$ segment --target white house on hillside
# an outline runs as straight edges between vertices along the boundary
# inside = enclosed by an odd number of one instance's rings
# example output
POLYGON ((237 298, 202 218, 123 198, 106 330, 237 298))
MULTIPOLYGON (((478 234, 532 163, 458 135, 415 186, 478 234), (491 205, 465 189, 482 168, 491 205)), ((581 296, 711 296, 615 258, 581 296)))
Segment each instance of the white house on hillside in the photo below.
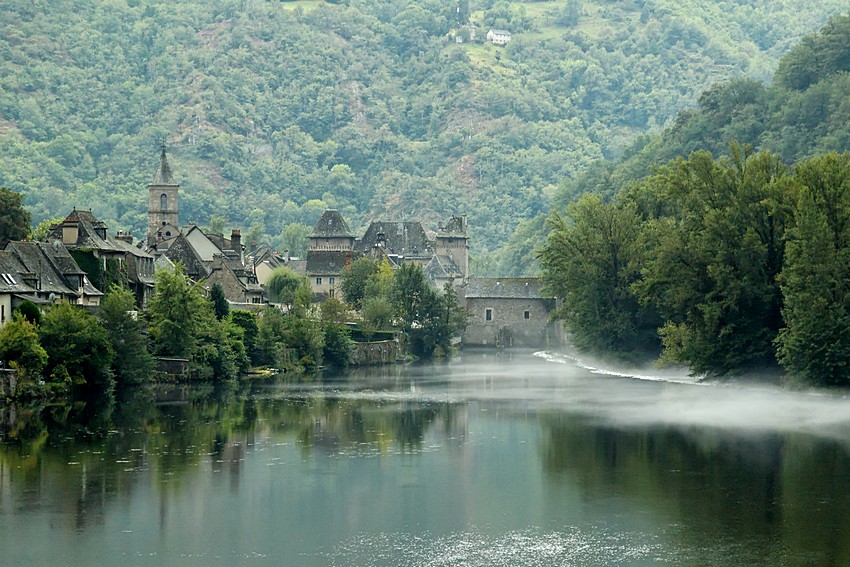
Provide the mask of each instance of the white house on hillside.
POLYGON ((486 36, 486 40, 495 45, 499 46, 503 46, 510 42, 512 38, 510 31, 495 29, 490 29, 486 36))

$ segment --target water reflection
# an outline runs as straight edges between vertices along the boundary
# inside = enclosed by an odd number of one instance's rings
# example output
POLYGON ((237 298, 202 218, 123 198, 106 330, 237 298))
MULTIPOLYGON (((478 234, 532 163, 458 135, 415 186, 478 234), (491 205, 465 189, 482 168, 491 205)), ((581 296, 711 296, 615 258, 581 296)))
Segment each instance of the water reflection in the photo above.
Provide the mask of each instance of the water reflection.
POLYGON ((847 436, 846 399, 662 383, 604 379, 518 354, 426 366, 372 369, 305 382, 170 387, 125 393, 114 400, 4 407, 0 411, 0 535, 5 543, 62 535, 63 547, 3 546, 8 560, 15 563, 85 565, 115 562, 102 549, 120 550, 125 563, 165 565, 310 564, 321 565, 569 565, 642 564, 663 561, 679 564, 844 565, 850 560, 850 447, 847 436), (745 418, 734 412, 748 406, 759 427, 737 427, 745 418), (795 418, 786 424, 773 414, 778 409, 795 418))
POLYGON ((551 415, 541 417, 545 433, 542 448, 543 463, 552 483, 577 483, 587 499, 600 499, 618 495, 648 512, 665 518, 679 528, 674 532, 680 549, 701 549, 704 559, 725 546, 742 546, 738 557, 753 565, 783 559, 828 565, 844 565, 850 556, 850 490, 850 452, 847 445, 814 439, 808 435, 733 433, 699 428, 655 427, 635 430, 619 427, 592 425, 587 417, 551 415))

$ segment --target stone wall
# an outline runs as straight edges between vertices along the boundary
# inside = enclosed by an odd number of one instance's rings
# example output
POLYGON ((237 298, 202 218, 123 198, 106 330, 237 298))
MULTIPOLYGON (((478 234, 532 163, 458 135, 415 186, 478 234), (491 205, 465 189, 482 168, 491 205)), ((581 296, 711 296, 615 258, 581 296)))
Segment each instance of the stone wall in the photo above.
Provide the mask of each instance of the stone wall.
POLYGON ((390 340, 386 341, 366 342, 355 342, 352 357, 352 366, 362 366, 392 364, 396 362, 400 356, 400 349, 399 342, 395 340, 390 340))
POLYGON ((15 397, 17 393, 17 377, 15 371, 11 369, 0 369, 0 399, 11 399, 15 397))
POLYGON ((562 344, 562 335, 560 323, 549 321, 549 314, 554 304, 553 300, 530 298, 466 298, 466 308, 470 315, 462 342, 463 346, 475 346, 547 348, 562 344), (488 320, 488 309, 491 315, 488 320))

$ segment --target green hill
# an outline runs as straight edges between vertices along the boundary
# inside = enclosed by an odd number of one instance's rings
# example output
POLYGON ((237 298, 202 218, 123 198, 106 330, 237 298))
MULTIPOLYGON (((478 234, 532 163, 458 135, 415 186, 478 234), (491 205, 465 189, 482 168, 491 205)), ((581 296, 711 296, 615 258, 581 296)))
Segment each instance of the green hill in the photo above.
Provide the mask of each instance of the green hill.
POLYGON ((701 93, 714 83, 735 79, 765 80, 772 75, 782 54, 847 6, 843 1, 644 0, 531 2, 374 0, 274 2, 256 0, 174 1, 136 0, 39 2, 8 0, 0 8, 0 184, 22 192, 35 222, 66 213, 73 206, 89 208, 112 226, 142 234, 145 223, 145 187, 154 170, 159 143, 165 140, 182 187, 182 221, 243 226, 249 240, 268 239, 280 245, 287 227, 312 224, 326 206, 340 207, 354 228, 373 218, 419 218, 433 223, 451 213, 469 214, 479 272, 499 270, 527 261, 527 253, 496 253, 517 227, 532 235, 528 224, 564 196, 558 185, 579 175, 600 158, 617 159, 640 135, 660 129, 681 111, 695 106, 701 93), (511 30, 513 41, 502 49, 479 41, 491 26, 511 30), (479 42, 469 41, 468 21, 474 22, 479 42))

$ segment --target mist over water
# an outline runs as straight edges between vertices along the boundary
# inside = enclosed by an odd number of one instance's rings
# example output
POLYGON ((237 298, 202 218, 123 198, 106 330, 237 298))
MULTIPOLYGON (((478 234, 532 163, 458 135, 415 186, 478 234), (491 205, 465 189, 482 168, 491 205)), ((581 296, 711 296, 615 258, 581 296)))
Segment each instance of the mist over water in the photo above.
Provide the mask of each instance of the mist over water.
POLYGON ((845 396, 820 392, 788 392, 776 387, 701 383, 679 371, 613 368, 546 351, 466 352, 446 363, 359 369, 306 382, 289 380, 232 385, 219 389, 189 385, 131 397, 103 415, 77 406, 5 412, 0 435, 0 541, 4 542, 3 564, 166 566, 300 565, 339 566, 760 565, 849 564, 850 544, 850 403, 845 396), (33 545, 38 541, 61 541, 63 545, 33 545))
POLYGON ((349 388, 343 387, 334 395, 354 399, 387 400, 425 400, 433 402, 466 403, 471 401, 502 402, 514 406, 521 401, 523 410, 543 411, 558 410, 592 417, 596 420, 625 427, 658 425, 692 427, 697 426, 744 432, 796 432, 850 441, 850 399, 846 394, 814 390, 795 391, 768 384, 739 382, 703 382, 680 369, 676 370, 650 368, 632 370, 587 364, 572 355, 543 351, 483 355, 480 362, 421 367, 404 373, 410 387, 396 389, 398 377, 388 381, 386 390, 349 388))

